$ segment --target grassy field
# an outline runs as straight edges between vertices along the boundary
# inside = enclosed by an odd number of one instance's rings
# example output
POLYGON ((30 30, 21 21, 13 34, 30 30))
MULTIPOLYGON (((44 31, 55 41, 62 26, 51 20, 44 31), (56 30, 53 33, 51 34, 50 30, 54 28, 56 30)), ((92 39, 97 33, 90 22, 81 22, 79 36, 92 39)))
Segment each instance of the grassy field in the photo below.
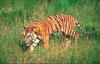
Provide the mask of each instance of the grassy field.
POLYGON ((100 62, 100 1, 98 0, 0 0, 0 64, 26 64, 30 63, 34 64, 36 63, 41 64, 39 63, 57 64, 99 64, 100 62), (84 26, 87 29, 85 30, 93 33, 88 37, 80 32, 81 37, 79 41, 74 41, 72 45, 68 47, 65 47, 65 43, 66 42, 62 41, 62 35, 58 33, 56 33, 50 37, 50 47, 48 51, 44 49, 43 44, 41 44, 32 52, 34 53, 29 53, 27 50, 26 52, 21 49, 21 38, 23 26, 24 26, 28 25, 26 24, 32 21, 45 18, 53 14, 63 14, 61 13, 68 14, 74 16, 79 20, 80 24, 84 26))

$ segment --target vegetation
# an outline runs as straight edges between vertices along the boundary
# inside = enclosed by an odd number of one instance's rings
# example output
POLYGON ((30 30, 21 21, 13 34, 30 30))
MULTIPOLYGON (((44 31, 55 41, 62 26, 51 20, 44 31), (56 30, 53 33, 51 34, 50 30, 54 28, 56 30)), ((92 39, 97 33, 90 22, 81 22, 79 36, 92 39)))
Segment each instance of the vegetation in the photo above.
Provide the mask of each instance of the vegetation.
POLYGON ((99 14, 100 8, 100 1, 98 0, 0 0, 0 64, 13 63, 18 63, 22 64, 27 63, 57 63, 66 64, 64 63, 73 64, 96 64, 100 63, 99 59, 100 59, 100 38, 100 18, 100 12, 99 14), (32 21, 32 22, 36 20, 45 18, 53 14, 64 14, 62 13, 67 14, 74 16, 79 20, 80 24, 84 26, 88 32, 92 32, 92 34, 87 37, 89 35, 85 35, 80 32, 81 38, 79 41, 74 41, 74 42, 71 46, 67 47, 65 47, 65 44, 63 40, 62 42, 62 35, 58 33, 55 33, 50 39, 50 47, 48 51, 44 49, 43 44, 39 45, 33 52, 34 53, 30 53, 27 51, 22 51, 21 46, 21 37, 23 25, 24 26, 28 25, 26 24, 28 23, 32 21))

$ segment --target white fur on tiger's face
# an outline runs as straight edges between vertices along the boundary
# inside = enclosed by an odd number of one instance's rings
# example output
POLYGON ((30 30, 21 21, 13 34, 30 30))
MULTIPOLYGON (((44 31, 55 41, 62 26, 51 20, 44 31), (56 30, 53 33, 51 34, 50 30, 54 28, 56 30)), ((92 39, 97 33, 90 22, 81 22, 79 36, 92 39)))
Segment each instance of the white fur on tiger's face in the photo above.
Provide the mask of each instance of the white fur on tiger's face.
POLYGON ((39 42, 40 42, 41 38, 40 36, 36 34, 32 29, 30 32, 30 29, 24 29, 22 39, 23 37, 23 39, 25 46, 33 46, 33 48, 36 47, 39 42))

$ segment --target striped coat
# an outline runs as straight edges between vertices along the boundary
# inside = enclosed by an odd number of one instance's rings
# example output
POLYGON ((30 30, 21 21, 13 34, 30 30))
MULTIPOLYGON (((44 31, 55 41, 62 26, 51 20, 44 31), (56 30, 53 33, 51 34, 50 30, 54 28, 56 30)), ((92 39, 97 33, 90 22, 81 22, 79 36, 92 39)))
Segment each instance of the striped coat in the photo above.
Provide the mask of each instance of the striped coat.
POLYGON ((55 32, 62 32, 66 34, 64 35, 67 35, 75 37, 76 40, 77 38, 78 40, 79 36, 76 31, 76 27, 78 26, 79 28, 79 23, 76 18, 73 17, 73 16, 62 14, 58 14, 56 15, 52 15, 46 18, 47 19, 39 20, 35 22, 30 23, 28 27, 26 27, 30 29, 30 31, 34 31, 35 32, 41 36, 44 43, 44 47, 47 48, 48 48, 49 44, 48 46, 49 39, 49 35, 55 32))
POLYGON ((65 33, 66 35, 75 36, 76 32, 75 29, 78 24, 79 24, 77 20, 77 19, 72 16, 61 14, 59 15, 53 15, 48 17, 48 18, 41 20, 31 23, 29 27, 31 26, 31 28, 34 28, 36 26, 34 25, 35 23, 37 28, 38 26, 38 25, 42 27, 40 28, 43 28, 42 32, 44 30, 45 31, 45 35, 49 35, 55 32, 61 31, 65 33))

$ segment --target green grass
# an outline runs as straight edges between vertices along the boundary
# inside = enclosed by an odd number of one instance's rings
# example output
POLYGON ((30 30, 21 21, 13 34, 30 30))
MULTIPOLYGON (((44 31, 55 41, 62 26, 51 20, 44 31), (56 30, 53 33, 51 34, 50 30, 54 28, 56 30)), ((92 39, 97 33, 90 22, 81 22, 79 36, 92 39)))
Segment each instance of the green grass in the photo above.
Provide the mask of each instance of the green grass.
POLYGON ((0 64, 11 63, 18 63, 22 64, 27 63, 53 63, 66 64, 64 63, 73 64, 96 64, 100 63, 99 58, 100 60, 100 24, 100 18, 99 20, 100 14, 99 15, 100 5, 100 1, 98 0, 26 0, 0 0, 0 64), (55 34, 50 37, 50 43, 49 49, 48 51, 44 49, 43 44, 42 44, 36 48, 33 52, 34 53, 29 53, 27 50, 26 52, 22 51, 21 46, 20 48, 21 40, 22 28, 27 25, 30 21, 31 20, 35 21, 36 20, 45 18, 53 14, 60 14, 64 13, 67 14, 74 16, 79 20, 80 24, 84 26, 86 28, 86 32, 87 31, 94 33, 90 35, 90 39, 87 38, 87 36, 81 33, 80 32, 81 38, 79 41, 74 41, 72 45, 66 48, 65 46, 65 42, 62 41, 62 35, 58 33, 55 34), (64 51, 61 53, 62 49, 64 51), (95 30, 91 29, 94 28, 95 30))

